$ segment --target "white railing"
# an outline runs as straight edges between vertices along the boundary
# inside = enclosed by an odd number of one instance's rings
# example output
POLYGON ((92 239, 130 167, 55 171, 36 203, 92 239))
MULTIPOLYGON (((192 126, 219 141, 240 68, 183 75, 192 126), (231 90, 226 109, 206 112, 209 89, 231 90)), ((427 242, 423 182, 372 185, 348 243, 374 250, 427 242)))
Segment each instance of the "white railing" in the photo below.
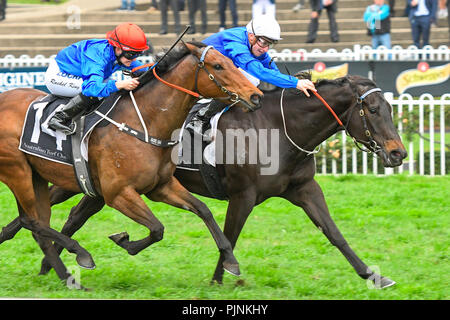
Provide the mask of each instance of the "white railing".
MULTIPOLYGON (((0 68, 9 68, 32 67, 46 67, 49 65, 50 59, 57 55, 53 55, 49 57, 46 57, 42 55, 36 55, 35 57, 31 57, 27 55, 22 55, 17 58, 13 55, 7 55, 0 59, 0 68)), ((143 63, 149 63, 154 62, 153 56, 142 56, 137 59, 143 63)))
POLYGON ((383 46, 374 49, 368 45, 363 46, 359 45, 354 45, 352 49, 347 48, 340 51, 333 49, 329 49, 325 51, 318 49, 314 49, 308 52, 307 50, 299 48, 298 50, 284 49, 279 52, 274 49, 269 50, 269 54, 276 59, 274 61, 284 62, 328 60, 341 61, 359 61, 382 60, 400 61, 417 60, 425 59, 429 61, 435 61, 450 60, 450 48, 445 45, 434 48, 431 46, 426 46, 420 49, 414 46, 409 46, 407 49, 397 45, 389 49, 383 46))
MULTIPOLYGON (((435 61, 450 60, 450 48, 445 45, 434 48, 431 46, 426 46, 421 49, 410 45, 407 49, 400 46, 393 46, 391 50, 382 46, 376 49, 372 49, 372 47, 367 45, 363 46, 354 44, 353 48, 346 48, 341 51, 334 49, 329 49, 325 51, 318 49, 314 49, 310 51, 303 49, 294 50, 288 49, 284 49, 279 52, 274 49, 269 50, 269 54, 277 61, 284 62, 328 60, 343 61, 360 61, 381 60, 402 61, 426 59, 428 61, 435 61)), ((0 68, 29 67, 47 66, 51 57, 47 57, 40 55, 33 57, 26 55, 22 55, 16 58, 14 55, 7 55, 0 59, 0 68)), ((153 57, 149 56, 139 57, 139 60, 145 63, 153 62, 153 57)))
POLYGON ((445 117, 446 108, 450 108, 450 93, 446 93, 439 98, 435 98, 430 93, 422 94, 417 100, 409 94, 403 94, 394 99, 393 93, 385 93, 385 98, 393 106, 393 116, 399 133, 403 138, 404 145, 408 152, 408 156, 402 165, 396 168, 380 168, 379 160, 375 155, 359 151, 356 147, 352 147, 350 152, 348 147, 353 145, 352 140, 347 137, 344 132, 340 132, 322 144, 322 152, 320 157, 316 158, 318 172, 322 174, 364 174, 387 175, 406 171, 411 175, 415 174, 426 175, 446 175, 446 155, 448 151, 446 145, 446 125, 449 126, 449 119, 445 117), (418 113, 418 127, 414 130, 420 134, 413 134, 413 141, 405 142, 405 124, 414 112, 418 113), (332 158, 324 156, 331 151, 341 154, 339 159, 332 158), (330 148, 330 141, 339 139, 339 149, 330 148), (437 160, 434 153, 439 150, 437 160), (428 161, 424 158, 428 155, 428 161), (419 155, 416 160, 417 151, 419 155))

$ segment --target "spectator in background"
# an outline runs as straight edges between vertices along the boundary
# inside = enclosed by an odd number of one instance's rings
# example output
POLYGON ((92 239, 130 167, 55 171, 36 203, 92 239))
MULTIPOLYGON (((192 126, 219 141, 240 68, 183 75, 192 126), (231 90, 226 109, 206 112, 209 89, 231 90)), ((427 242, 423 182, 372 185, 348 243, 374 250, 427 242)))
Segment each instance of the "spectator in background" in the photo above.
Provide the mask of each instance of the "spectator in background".
POLYGON ((389 0, 389 1, 390 17, 394 17, 395 15, 395 0, 389 0))
POLYGON ((450 41, 450 0, 447 0, 447 9, 448 13, 447 17, 448 21, 449 35, 449 43, 450 41))
POLYGON ((429 38, 430 34, 431 24, 436 21, 437 0, 408 0, 408 4, 410 5, 409 19, 411 24, 412 36, 415 47, 421 48, 429 44, 429 38), (422 44, 421 40, 422 37, 422 44))
POLYGON ((135 0, 122 0, 122 4, 118 11, 125 11, 129 10, 130 11, 134 11, 135 9, 135 0))
POLYGON ((384 0, 374 0, 374 4, 368 6, 364 14, 364 21, 366 24, 368 30, 368 34, 372 37, 372 44, 373 50, 380 46, 384 46, 389 49, 391 48, 390 25, 390 7, 384 3, 384 0))
POLYGON ((252 11, 252 17, 254 18, 261 15, 268 15, 274 18, 276 17, 276 9, 275 0, 253 0, 252 11))
POLYGON ((236 0, 219 0, 219 6, 220 24, 219 31, 223 31, 226 27, 226 22, 225 24, 226 18, 226 7, 228 1, 228 3, 230 8, 232 19, 232 26, 234 27, 238 27, 238 17, 236 5, 236 0))
POLYGON ((322 8, 326 8, 329 21, 331 41, 334 42, 338 42, 339 38, 338 29, 335 17, 337 10, 337 0, 310 0, 311 10, 312 10, 311 17, 308 30, 307 43, 314 43, 316 39, 319 25, 319 18, 321 14, 322 8))
MULTIPOLYGON (((446 4, 446 0, 439 0, 439 10, 437 15, 438 17, 438 19, 443 19, 447 17, 448 17, 448 10, 446 4)), ((450 0, 447 0, 447 5, 449 1, 450 0)))
POLYGON ((202 22, 201 34, 205 34, 207 30, 207 23, 206 0, 188 0, 189 18, 190 23, 191 27, 189 31, 188 30, 188 34, 193 34, 196 32, 195 19, 196 12, 200 9, 202 22))
POLYGON ((147 13, 153 13, 157 11, 158 11, 158 5, 157 0, 151 0, 151 4, 149 8, 147 9, 147 13))
POLYGON ((168 24, 167 17, 168 9, 168 5, 170 5, 174 15, 175 25, 175 31, 176 35, 181 33, 180 20, 179 8, 178 3, 179 5, 178 0, 160 0, 159 4, 161 13, 161 30, 159 34, 163 35, 168 33, 168 24))
POLYGON ((304 0, 299 0, 299 1, 292 9, 292 11, 297 12, 303 7, 304 7, 305 3, 304 5, 304 0))
POLYGON ((0 21, 3 21, 5 19, 6 15, 6 0, 0 0, 0 21))

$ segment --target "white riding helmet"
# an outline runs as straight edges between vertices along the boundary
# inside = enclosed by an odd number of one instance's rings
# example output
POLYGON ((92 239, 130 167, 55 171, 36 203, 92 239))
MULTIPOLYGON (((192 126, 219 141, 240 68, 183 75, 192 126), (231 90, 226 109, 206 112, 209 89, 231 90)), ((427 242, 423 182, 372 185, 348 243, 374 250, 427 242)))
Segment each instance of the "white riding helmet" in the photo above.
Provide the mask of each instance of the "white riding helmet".
POLYGON ((246 29, 248 33, 252 33, 256 36, 262 36, 277 41, 283 39, 280 37, 281 31, 280 26, 278 22, 270 15, 259 15, 253 19, 247 24, 246 29))

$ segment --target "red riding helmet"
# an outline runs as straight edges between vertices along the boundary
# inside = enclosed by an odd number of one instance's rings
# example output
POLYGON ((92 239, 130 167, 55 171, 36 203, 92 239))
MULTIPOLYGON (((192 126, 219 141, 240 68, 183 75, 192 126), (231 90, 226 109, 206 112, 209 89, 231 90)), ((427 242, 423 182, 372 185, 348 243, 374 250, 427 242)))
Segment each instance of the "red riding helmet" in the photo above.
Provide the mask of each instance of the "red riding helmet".
POLYGON ((120 48, 124 51, 136 51, 138 52, 148 50, 149 48, 145 34, 141 28, 135 24, 131 23, 123 23, 119 25, 114 29, 106 34, 106 38, 112 46, 120 48))

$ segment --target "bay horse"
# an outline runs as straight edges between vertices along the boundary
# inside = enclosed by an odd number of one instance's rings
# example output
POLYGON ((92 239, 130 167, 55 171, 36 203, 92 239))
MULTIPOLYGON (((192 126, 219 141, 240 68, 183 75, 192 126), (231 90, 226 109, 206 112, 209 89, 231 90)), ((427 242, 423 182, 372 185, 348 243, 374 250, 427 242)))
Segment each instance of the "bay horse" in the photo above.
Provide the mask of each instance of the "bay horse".
MULTIPOLYGON (((202 219, 213 236, 221 255, 225 256, 224 268, 232 274, 240 275, 239 266, 233 254, 231 245, 217 224, 207 206, 190 194, 173 176, 175 165, 170 161, 172 148, 162 148, 143 142, 120 131, 111 125, 96 128, 92 133, 89 142, 89 164, 95 188, 106 204, 149 229, 151 235, 141 240, 129 242, 127 233, 114 235, 110 238, 133 255, 163 238, 164 227, 147 206, 140 195, 145 194, 151 199, 192 211, 202 219)), ((81 193, 72 167, 21 152, 18 148, 25 116, 30 103, 45 96, 44 92, 33 89, 15 89, 0 94, 0 178, 14 194, 19 211, 19 225, 31 230, 46 258, 61 280, 67 280, 70 275, 53 246, 52 241, 76 254, 77 263, 84 268, 94 268, 95 264, 90 254, 75 241, 50 227, 50 203, 48 182, 74 193, 81 193)), ((168 70, 164 75, 164 80, 189 90, 197 90, 203 97, 214 97, 236 103, 246 110, 259 108, 262 92, 248 81, 230 60, 212 48, 200 43, 181 43, 163 60, 168 70)), ((148 72, 139 78, 141 82, 140 88, 133 94, 149 135, 166 140, 170 139, 173 131, 180 127, 197 98, 182 91, 176 90, 157 80, 148 72)), ((141 122, 132 105, 131 96, 124 96, 117 104, 111 117, 118 123, 125 123, 134 128, 141 128, 141 122)))
MULTIPOLYGON (((302 208, 316 226, 320 229, 333 245, 339 249, 361 278, 372 280, 378 288, 388 287, 396 283, 392 280, 374 273, 351 249, 331 217, 321 188, 314 178, 316 166, 313 150, 325 140, 344 128, 353 138, 380 157, 385 167, 399 166, 407 154, 392 120, 392 108, 373 81, 360 76, 349 76, 333 80, 321 80, 316 85, 316 89, 331 106, 343 124, 342 127, 318 99, 314 97, 308 98, 297 90, 277 90, 265 93, 263 101, 263 109, 250 113, 245 113, 238 109, 233 109, 224 113, 218 124, 218 130, 225 133, 228 128, 257 129, 277 129, 283 133, 279 133, 278 170, 274 175, 262 175, 261 170, 267 163, 245 164, 224 163, 215 165, 229 202, 225 223, 224 232, 234 248, 240 233, 249 215, 254 207, 271 197, 281 197, 302 208)), ((71 236, 94 214, 104 206, 104 199, 85 196, 78 205, 72 208, 68 219, 61 232, 71 236)), ((174 175, 191 192, 213 198, 198 171, 189 171, 178 167, 174 175)), ((59 187, 51 187, 51 202, 55 204, 65 200, 74 194, 59 187)), ((222 284, 224 270, 221 264, 225 257, 221 255, 212 279, 222 284)), ((12 222, 2 237, 11 237, 17 229, 12 222)), ((40 274, 45 274, 51 269, 44 257, 40 274)), ((222 154, 227 154, 226 144, 222 154)), ((63 249, 59 245, 58 252, 63 249)), ((223 155, 217 154, 217 159, 223 155)))

